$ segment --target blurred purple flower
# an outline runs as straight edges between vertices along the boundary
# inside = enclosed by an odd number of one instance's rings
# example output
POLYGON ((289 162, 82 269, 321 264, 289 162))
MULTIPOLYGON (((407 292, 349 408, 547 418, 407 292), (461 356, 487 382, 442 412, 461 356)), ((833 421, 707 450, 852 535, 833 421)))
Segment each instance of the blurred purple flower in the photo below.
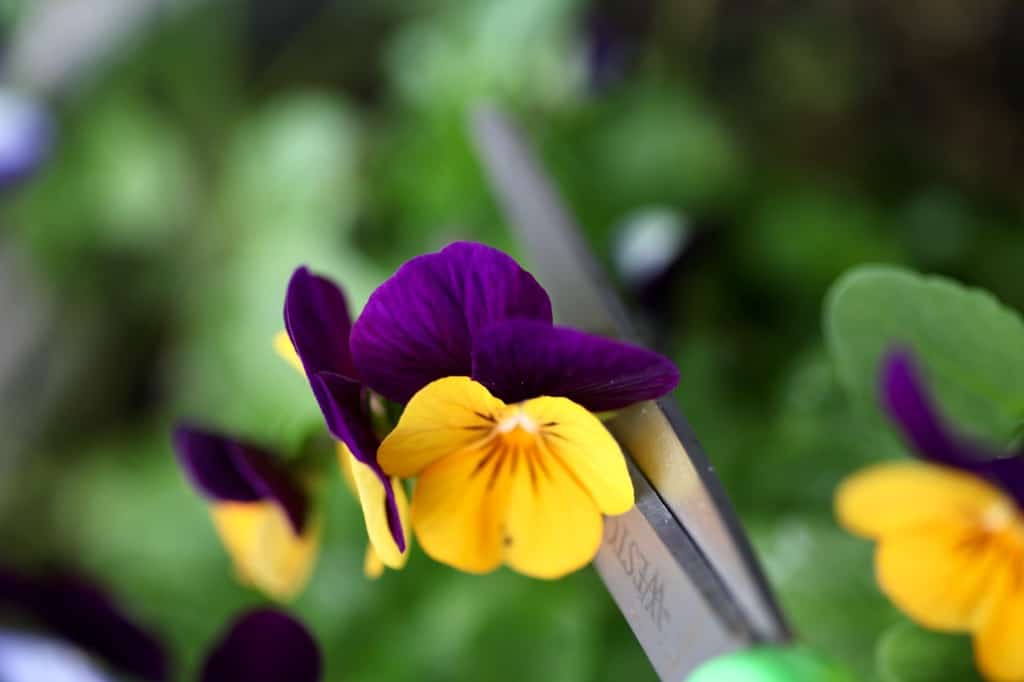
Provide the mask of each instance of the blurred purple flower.
POLYGON ((983 478, 999 486, 1024 507, 1024 452, 1008 452, 977 441, 958 432, 944 420, 919 372, 913 355, 905 349, 893 349, 884 358, 881 376, 881 392, 882 404, 918 456, 933 463, 956 468, 983 478))
POLYGON ((321 654, 315 641, 302 624, 282 611, 267 609, 259 609, 247 613, 233 623, 209 655, 202 669, 200 682, 317 682, 321 676, 321 654))
POLYGON ((204 496, 217 502, 243 502, 272 501, 285 513, 297 536, 303 532, 308 513, 308 501, 302 488, 289 477, 272 454, 254 445, 190 425, 180 425, 174 430, 173 441, 179 461, 191 482, 204 496))
MULTIPOLYGON (((118 673, 149 682, 162 682, 170 677, 164 647, 154 634, 133 622, 100 587, 79 576, 63 574, 40 578, 28 577, 0 567, 0 608, 10 609, 53 636, 0 628, 0 681, 5 682, 113 682, 114 678, 98 669, 85 654, 94 656, 118 673)), ((315 641, 302 624, 282 611, 264 608, 248 612, 235 620, 221 639, 211 646, 201 674, 201 682, 318 682, 321 674, 321 654, 315 641)))
POLYGON ((105 661, 113 668, 150 682, 161 682, 168 678, 168 664, 163 646, 152 632, 134 622, 99 586, 82 577, 65 573, 41 577, 27 577, 7 569, 0 569, 0 604, 16 610, 50 632, 105 661))

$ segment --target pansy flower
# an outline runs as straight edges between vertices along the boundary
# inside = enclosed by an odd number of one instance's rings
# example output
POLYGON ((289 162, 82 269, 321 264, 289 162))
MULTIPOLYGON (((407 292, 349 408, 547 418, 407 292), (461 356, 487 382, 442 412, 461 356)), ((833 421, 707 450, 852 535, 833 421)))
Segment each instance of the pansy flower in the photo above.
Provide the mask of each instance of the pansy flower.
POLYGON ((320 523, 301 484, 286 472, 279 459, 257 446, 195 427, 181 425, 174 431, 173 442, 181 465, 194 487, 210 502, 213 522, 242 582, 253 586, 275 599, 286 600, 294 596, 305 586, 314 565, 318 548, 320 523))
POLYGON ((837 517, 850 531, 878 542, 875 555, 876 577, 883 592, 917 624, 940 631, 971 633, 977 666, 989 680, 1024 681, 1024 455, 988 447, 952 429, 941 417, 908 352, 897 350, 885 357, 882 374, 882 404, 921 461, 900 461, 877 464, 844 480, 836 495, 837 517))
POLYGON ((482 244, 454 243, 438 253, 417 257, 406 263, 373 293, 352 329, 350 343, 353 366, 367 386, 390 400, 407 404, 395 429, 382 441, 378 456, 382 470, 398 477, 418 476, 411 511, 412 526, 422 547, 433 558, 468 572, 485 573, 504 563, 523 574, 552 579, 582 567, 594 557, 600 542, 604 515, 622 514, 633 506, 634 495, 625 460, 617 443, 593 413, 614 410, 668 393, 678 382, 678 372, 668 359, 641 348, 553 325, 550 300, 540 284, 508 256, 482 244))
POLYGON ((400 479, 387 476, 377 463, 378 437, 370 407, 372 395, 363 384, 352 360, 349 343, 351 320, 343 291, 331 281, 302 267, 293 274, 288 286, 284 309, 284 318, 287 337, 279 336, 274 342, 279 352, 306 375, 330 432, 338 441, 338 458, 345 479, 360 501, 370 543, 366 554, 365 573, 374 578, 382 572, 384 566, 401 569, 407 560, 407 533, 405 528, 408 506, 405 490, 400 479))

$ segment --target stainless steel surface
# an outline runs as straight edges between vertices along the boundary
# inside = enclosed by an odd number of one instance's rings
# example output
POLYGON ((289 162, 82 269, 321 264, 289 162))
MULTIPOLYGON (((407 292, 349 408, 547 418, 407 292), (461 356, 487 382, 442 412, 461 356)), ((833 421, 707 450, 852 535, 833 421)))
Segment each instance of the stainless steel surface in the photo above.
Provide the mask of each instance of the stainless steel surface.
POLYGON ((485 108, 476 112, 473 119, 473 131, 477 150, 483 161, 499 200, 513 228, 517 230, 529 256, 529 269, 550 292, 558 323, 601 334, 621 337, 626 316, 618 297, 608 296, 603 287, 594 285, 602 279, 592 258, 579 258, 588 251, 575 223, 518 134, 507 120, 493 109, 485 108))
POLYGON ((769 641, 784 640, 788 634, 777 606, 770 594, 747 541, 711 467, 688 429, 675 428, 672 417, 680 424, 682 419, 675 407, 664 401, 640 403, 629 408, 607 424, 612 433, 648 478, 675 517, 683 524, 748 619, 750 629, 757 639, 769 641))
MULTIPOLYGON (((699 662, 707 650, 733 648, 737 641, 783 641, 789 633, 723 490, 686 421, 669 400, 638 404, 621 413, 607 425, 646 477, 681 536, 689 538, 700 560, 679 564, 699 593, 702 585, 719 584, 725 588, 709 597, 715 603, 714 614, 735 612, 740 622, 718 626, 699 622, 709 614, 694 609, 689 617, 719 640, 717 645, 683 651, 681 662, 668 659, 673 646, 662 646, 660 632, 651 631, 640 615, 645 610, 623 600, 628 594, 614 578, 614 548, 606 542, 596 564, 659 673, 686 667, 699 662)), ((620 300, 607 285, 571 217, 520 134, 506 118, 493 109, 476 111, 472 124, 476 146, 511 225, 520 233, 528 254, 531 271, 550 292, 558 322, 609 336, 633 338, 633 330, 620 300)), ((688 550, 677 547, 672 533, 644 532, 640 519, 646 519, 648 530, 667 527, 650 503, 639 504, 636 510, 608 525, 627 524, 638 547, 645 556, 685 556, 688 550)), ((682 588, 672 594, 685 595, 682 588)))
POLYGON ((631 465, 637 499, 636 507, 622 516, 607 518, 603 544, 594 565, 661 679, 680 682, 700 663, 713 657, 746 647, 750 641, 750 633, 744 629, 741 615, 730 609, 732 601, 725 592, 725 588, 706 568, 703 557, 639 470, 631 465))

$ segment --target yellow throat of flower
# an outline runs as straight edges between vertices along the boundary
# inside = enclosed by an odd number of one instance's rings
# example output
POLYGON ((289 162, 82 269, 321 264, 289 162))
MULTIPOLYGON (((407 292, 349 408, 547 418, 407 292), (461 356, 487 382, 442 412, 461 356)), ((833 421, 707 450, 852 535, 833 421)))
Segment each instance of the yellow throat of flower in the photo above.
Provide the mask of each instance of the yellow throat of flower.
POLYGON ((994 541, 998 542, 1007 549, 1018 552, 1024 559, 1024 519, 1015 504, 1006 499, 1000 499, 990 504, 980 517, 980 526, 994 541))
POLYGON ((598 419, 580 406, 565 398, 542 397, 507 405, 468 377, 449 377, 425 386, 407 405, 397 427, 383 442, 377 455, 383 469, 391 475, 418 476, 412 507, 412 523, 421 546, 431 557, 469 572, 484 573, 504 563, 524 574, 552 579, 581 567, 593 558, 601 540, 602 514, 622 514, 633 505, 633 490, 621 449, 598 419))
MULTIPOLYGON (((493 416, 494 424, 492 435, 501 440, 503 444, 512 447, 524 448, 536 444, 543 436, 541 425, 523 409, 523 403, 508 406, 493 416)), ((548 424, 549 427, 557 424, 548 424)))

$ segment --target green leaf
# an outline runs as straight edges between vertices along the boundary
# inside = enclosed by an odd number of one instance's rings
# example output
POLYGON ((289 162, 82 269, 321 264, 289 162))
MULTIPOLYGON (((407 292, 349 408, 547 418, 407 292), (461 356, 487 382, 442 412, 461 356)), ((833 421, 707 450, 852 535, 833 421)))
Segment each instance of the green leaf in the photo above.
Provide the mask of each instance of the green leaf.
POLYGON ((797 638, 803 645, 846 666, 860 680, 871 680, 876 666, 873 653, 879 633, 901 619, 897 611, 878 590, 873 576, 871 544, 845 533, 830 520, 799 514, 768 521, 747 522, 759 556, 797 638))
POLYGON ((1024 324, 1017 313, 1001 304, 992 294, 939 277, 926 277, 896 267, 868 266, 851 270, 834 285, 827 298, 824 323, 827 342, 841 379, 861 399, 876 405, 879 367, 883 354, 894 345, 910 347, 918 357, 946 415, 959 427, 999 443, 1007 443, 1024 418, 1024 324))
POLYGON ((959 682, 980 682, 982 679, 975 669, 969 637, 932 632, 921 628, 909 622, 902 622, 888 629, 879 642, 876 654, 879 675, 883 682, 933 682, 937 680, 955 680, 959 682))

